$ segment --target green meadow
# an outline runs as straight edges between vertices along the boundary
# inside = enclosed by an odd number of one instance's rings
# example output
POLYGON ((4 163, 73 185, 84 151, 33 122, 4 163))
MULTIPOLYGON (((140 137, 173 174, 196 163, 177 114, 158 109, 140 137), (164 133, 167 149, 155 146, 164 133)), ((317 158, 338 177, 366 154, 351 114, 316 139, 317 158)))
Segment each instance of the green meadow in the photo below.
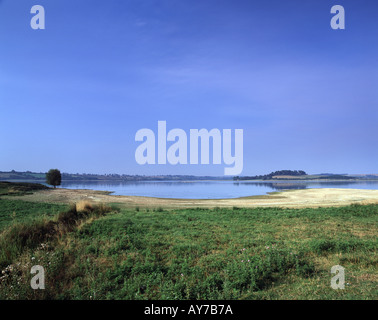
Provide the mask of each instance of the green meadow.
POLYGON ((231 208, 167 210, 163 208, 145 209, 86 204, 69 205, 34 203, 13 199, 9 196, 0 198, 0 299, 222 299, 377 299, 377 217, 378 205, 354 205, 346 207, 306 209, 256 208, 255 209, 231 208), (33 290, 30 286, 32 265, 44 266, 46 277, 46 290, 33 290), (331 288, 331 267, 338 264, 345 268, 345 290, 335 290, 331 288))

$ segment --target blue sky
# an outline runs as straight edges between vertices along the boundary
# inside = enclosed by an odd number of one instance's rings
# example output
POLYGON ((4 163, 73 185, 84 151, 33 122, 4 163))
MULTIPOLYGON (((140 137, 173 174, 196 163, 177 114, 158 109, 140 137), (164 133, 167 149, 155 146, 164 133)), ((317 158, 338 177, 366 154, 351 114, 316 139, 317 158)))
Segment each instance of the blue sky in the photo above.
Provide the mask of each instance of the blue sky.
POLYGON ((157 120, 166 120, 168 129, 244 129, 244 175, 262 174, 281 169, 300 169, 312 173, 328 172, 345 173, 378 173, 378 2, 374 0, 286 0, 234 0, 107 0, 53 0, 1 0, 0 9, 0 170, 17 170, 46 171, 51 168, 74 173, 174 174, 223 175, 224 165, 159 165, 141 166, 136 163, 134 153, 139 143, 134 141, 135 132, 143 127, 157 131, 157 120), (344 5, 346 12, 346 30, 332 30, 330 26, 330 8, 336 4, 344 5), (46 30, 30 29, 30 8, 37 3, 46 9, 46 30))

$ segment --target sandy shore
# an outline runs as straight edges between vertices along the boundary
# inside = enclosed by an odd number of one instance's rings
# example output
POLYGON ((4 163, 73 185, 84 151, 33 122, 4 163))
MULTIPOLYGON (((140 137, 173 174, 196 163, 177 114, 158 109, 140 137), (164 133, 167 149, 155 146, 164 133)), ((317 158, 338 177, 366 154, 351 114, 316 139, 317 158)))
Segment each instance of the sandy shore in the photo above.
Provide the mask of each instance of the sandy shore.
POLYGON ((232 199, 168 199, 147 197, 127 196, 116 196, 104 191, 63 189, 48 190, 38 191, 30 195, 18 196, 12 196, 11 199, 21 199, 26 201, 39 202, 66 203, 73 203, 82 200, 87 200, 92 202, 115 203, 126 207, 173 208, 204 207, 231 207, 235 206, 240 207, 281 207, 294 208, 317 207, 342 206, 356 203, 361 204, 378 204, 378 190, 346 189, 315 189, 293 190, 261 196, 255 196, 232 199))

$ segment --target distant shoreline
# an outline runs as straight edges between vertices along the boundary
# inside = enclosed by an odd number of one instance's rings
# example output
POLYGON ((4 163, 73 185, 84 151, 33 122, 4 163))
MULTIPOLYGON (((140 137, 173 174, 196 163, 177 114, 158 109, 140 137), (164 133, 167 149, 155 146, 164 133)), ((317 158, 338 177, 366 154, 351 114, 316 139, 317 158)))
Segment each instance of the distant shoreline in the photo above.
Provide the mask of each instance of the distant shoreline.
MULTIPOLYGON (((248 181, 264 182, 297 181, 312 181, 316 182, 327 181, 331 182, 346 181, 378 181, 378 174, 368 173, 370 174, 337 174, 331 173, 309 174, 301 170, 280 170, 264 175, 224 176, 210 176, 204 175, 200 176, 194 175, 160 175, 104 174, 80 173, 73 174, 62 172, 62 182, 92 182, 96 183, 113 181, 116 182, 143 182, 174 181, 189 182, 212 181, 233 181, 237 182, 248 181)), ((20 171, 11 170, 13 171, 0 171, 0 181, 21 182, 35 182, 44 183, 45 179, 46 173, 42 172, 20 171)))
MULTIPOLYGON (((360 179, 355 179, 294 179, 266 179, 268 180, 260 179, 241 180, 223 179, 202 179, 194 180, 188 179, 190 180, 160 179, 155 179, 157 180, 149 179, 143 180, 139 179, 133 180, 117 179, 113 179, 105 180, 107 179, 95 180, 90 179, 88 180, 76 180, 74 179, 70 180, 68 179, 62 180, 62 183, 67 182, 87 183, 89 182, 93 183, 110 182, 173 182, 203 182, 226 181, 235 183, 254 182, 272 182, 270 183, 279 182, 298 182, 302 183, 311 182, 361 182, 378 181, 378 178, 374 179, 360 179)), ((0 181, 7 182, 26 182, 41 183, 45 183, 45 179, 0 179, 0 181)))

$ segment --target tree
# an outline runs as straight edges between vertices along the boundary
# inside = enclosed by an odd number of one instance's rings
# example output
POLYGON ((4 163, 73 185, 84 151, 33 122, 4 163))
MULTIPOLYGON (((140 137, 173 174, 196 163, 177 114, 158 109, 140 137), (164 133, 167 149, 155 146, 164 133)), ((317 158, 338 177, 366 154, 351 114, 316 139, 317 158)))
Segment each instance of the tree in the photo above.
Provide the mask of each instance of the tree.
POLYGON ((61 172, 57 169, 50 169, 46 175, 46 183, 50 185, 53 185, 55 189, 56 187, 57 186, 61 184, 61 172))

